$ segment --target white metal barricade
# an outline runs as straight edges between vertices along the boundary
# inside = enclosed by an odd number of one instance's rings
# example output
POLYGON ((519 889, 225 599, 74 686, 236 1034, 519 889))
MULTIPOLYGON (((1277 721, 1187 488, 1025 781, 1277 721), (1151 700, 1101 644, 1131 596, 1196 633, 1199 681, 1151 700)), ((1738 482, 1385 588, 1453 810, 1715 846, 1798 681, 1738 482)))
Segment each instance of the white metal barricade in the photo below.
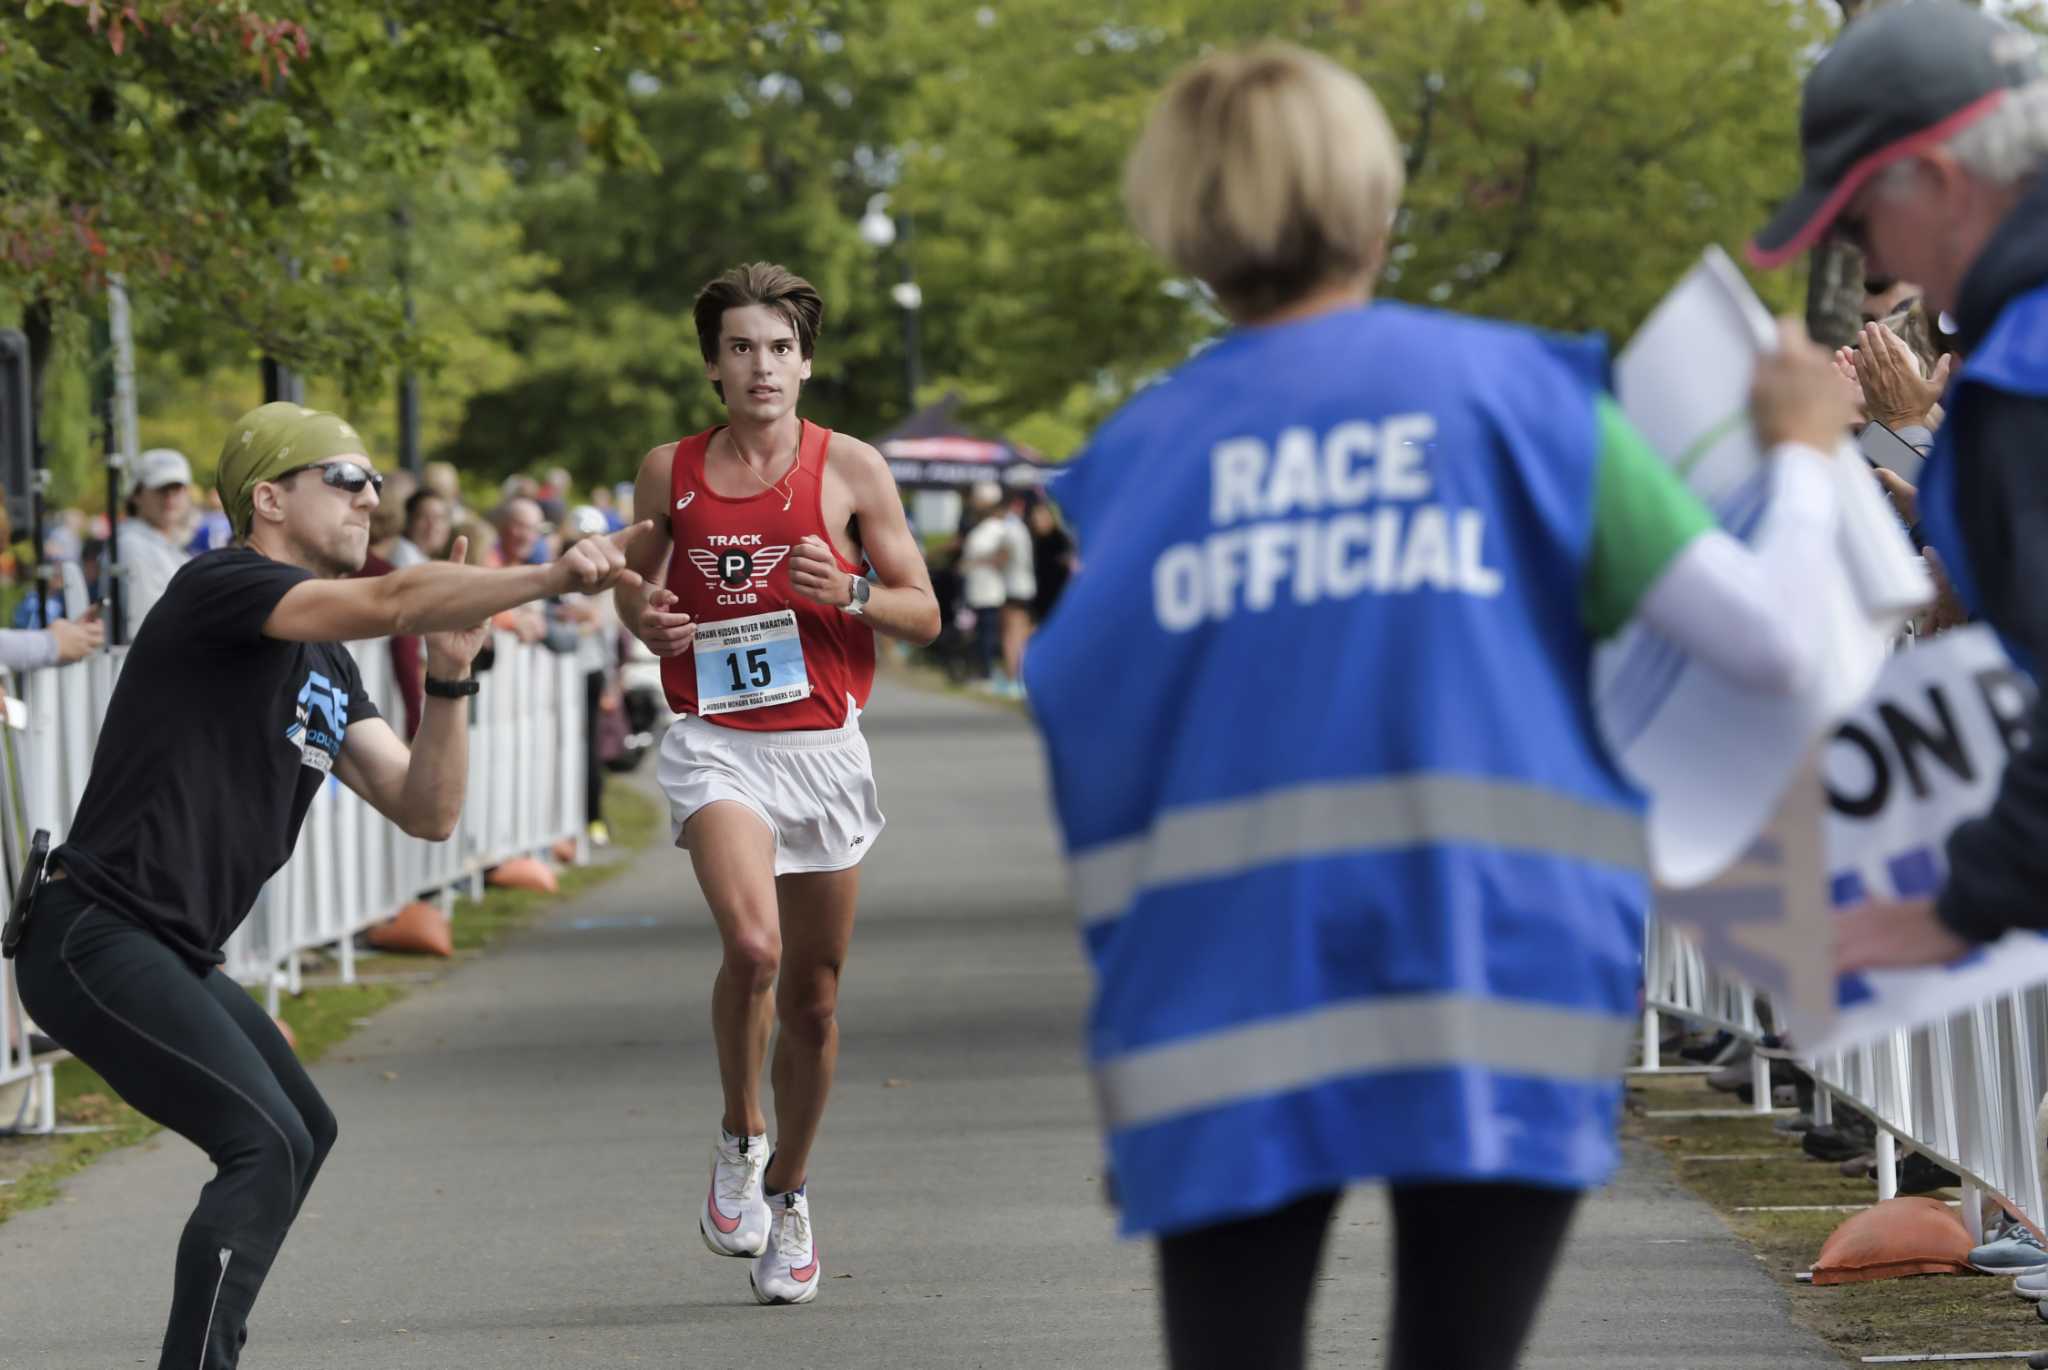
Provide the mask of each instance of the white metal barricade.
MULTIPOLYGON (((469 732, 469 782, 464 812, 450 841, 435 843, 407 836, 331 776, 311 803, 295 853, 267 884, 250 915, 225 947, 226 971, 244 984, 265 986, 273 1013, 281 991, 298 989, 300 951, 333 947, 344 982, 354 979, 353 937, 411 900, 438 892, 448 907, 457 884, 481 891, 484 870, 514 856, 544 854, 564 837, 583 847, 584 689, 575 654, 557 654, 502 633, 495 635, 495 660, 474 703, 469 732)), ((18 679, 28 725, 14 734, 15 779, 21 781, 24 813, 1 801, 0 836, 9 891, 28 832, 44 827, 61 844, 89 776, 92 751, 126 652, 112 649, 74 665, 31 673, 18 679)), ((0 1090, 36 1075, 9 963, 0 963, 0 1090)), ((386 641, 349 645, 378 711, 402 728, 403 712, 386 641)), ((47 1067, 20 1118, 0 1117, 0 1130, 47 1130, 55 1124, 47 1067)))
MULTIPOLYGON (((1965 1183, 1964 1219, 1976 1233, 1979 1217, 1973 1191, 1982 1190, 2039 1225, 2044 1217, 2042 1146, 2037 1117, 2048 1080, 2048 985, 1998 997, 1938 1023, 1838 1054, 1802 1062, 1824 1094, 1846 1101, 1878 1121, 1881 1141, 1900 1140, 1957 1173, 1965 1183)), ((1646 945, 1645 1069, 1656 1066, 1660 1014, 1729 1030, 1754 1041, 1761 1033, 1756 997, 1748 987, 1711 973, 1684 939, 1652 921, 1646 945)), ((1896 1192, 1888 1155, 1879 1155, 1880 1198, 1896 1192)))

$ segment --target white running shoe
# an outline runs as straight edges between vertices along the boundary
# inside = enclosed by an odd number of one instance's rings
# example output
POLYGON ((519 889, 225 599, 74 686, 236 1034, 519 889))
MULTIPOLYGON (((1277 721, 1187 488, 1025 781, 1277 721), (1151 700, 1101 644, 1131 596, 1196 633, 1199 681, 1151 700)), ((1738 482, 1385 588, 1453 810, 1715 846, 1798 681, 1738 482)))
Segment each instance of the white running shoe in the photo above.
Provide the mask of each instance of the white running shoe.
POLYGON ((812 1232, 806 1192, 801 1189, 774 1196, 769 1202, 772 1209, 772 1226, 766 1250, 755 1260, 750 1276, 755 1297, 763 1305, 803 1304, 817 1295, 821 1272, 820 1255, 812 1232))
POLYGON ((736 1139, 721 1129, 706 1195, 700 1210, 700 1232, 708 1248, 720 1256, 754 1258, 768 1249, 771 1217, 761 1184, 769 1156, 766 1134, 736 1139))

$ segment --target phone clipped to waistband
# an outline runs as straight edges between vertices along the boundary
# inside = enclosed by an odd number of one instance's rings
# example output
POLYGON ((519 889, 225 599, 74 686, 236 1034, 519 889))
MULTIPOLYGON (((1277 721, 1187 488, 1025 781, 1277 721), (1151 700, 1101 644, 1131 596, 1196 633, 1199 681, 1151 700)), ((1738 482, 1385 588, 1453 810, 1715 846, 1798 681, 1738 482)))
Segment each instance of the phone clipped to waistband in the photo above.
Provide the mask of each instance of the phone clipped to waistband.
POLYGON ((38 829, 34 834, 4 927, 0 929, 0 956, 11 960, 15 955, 35 900, 47 878, 51 846, 49 830, 38 829))

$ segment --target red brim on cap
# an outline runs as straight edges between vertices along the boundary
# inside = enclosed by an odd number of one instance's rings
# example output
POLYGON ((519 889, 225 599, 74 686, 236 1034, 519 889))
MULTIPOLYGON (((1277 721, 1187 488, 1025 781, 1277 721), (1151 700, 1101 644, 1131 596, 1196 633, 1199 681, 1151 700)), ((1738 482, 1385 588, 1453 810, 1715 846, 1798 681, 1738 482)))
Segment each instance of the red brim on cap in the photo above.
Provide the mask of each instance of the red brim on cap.
POLYGON ((1778 216, 1789 223, 1774 222, 1752 239, 1745 251, 1750 264, 1760 269, 1776 269, 1809 250, 1825 236, 1846 205, 1871 177, 1897 161, 1944 142, 1991 112, 2002 102, 2008 90, 1999 88, 1978 99, 1931 126, 1879 148, 1856 162, 1834 187, 1812 208, 1789 215, 1785 212, 1801 205, 1802 196, 1795 194, 1778 216), (1775 229, 1784 236, 1775 244, 1769 243, 1775 229))

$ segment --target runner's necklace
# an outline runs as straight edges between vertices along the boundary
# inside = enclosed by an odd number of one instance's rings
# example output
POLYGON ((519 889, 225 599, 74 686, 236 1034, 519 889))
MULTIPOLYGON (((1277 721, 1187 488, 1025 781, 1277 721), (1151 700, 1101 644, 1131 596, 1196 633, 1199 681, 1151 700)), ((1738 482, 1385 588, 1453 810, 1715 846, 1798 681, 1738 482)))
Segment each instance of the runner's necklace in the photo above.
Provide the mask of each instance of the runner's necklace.
POLYGON ((800 439, 797 459, 785 476, 790 488, 787 492, 780 488, 778 483, 771 483, 757 471, 753 467, 734 442, 733 446, 735 455, 742 465, 769 493, 783 496, 783 512, 789 512, 794 496, 794 477, 800 470, 801 444, 800 439))

